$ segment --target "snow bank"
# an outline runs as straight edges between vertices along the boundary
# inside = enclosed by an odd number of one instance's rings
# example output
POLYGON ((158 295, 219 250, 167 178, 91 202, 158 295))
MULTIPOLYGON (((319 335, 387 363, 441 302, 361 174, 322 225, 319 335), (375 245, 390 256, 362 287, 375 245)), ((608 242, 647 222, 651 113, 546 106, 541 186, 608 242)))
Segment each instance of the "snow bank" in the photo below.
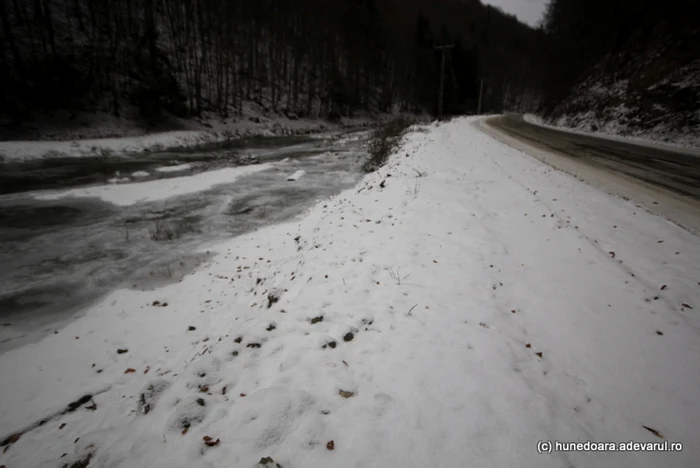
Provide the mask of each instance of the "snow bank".
POLYGON ((697 236, 555 170, 475 130, 466 118, 405 136, 404 145, 387 166, 367 176, 359 186, 318 204, 301 220, 264 229, 207 249, 219 253, 213 262, 177 283, 152 292, 117 291, 53 336, 0 356, 0 379, 2 437, 29 426, 81 396, 107 389, 76 410, 24 433, 0 458, 6 466, 53 466, 91 458, 90 465, 110 467, 234 466, 253 467, 260 460, 285 467, 428 466, 610 466, 623 467, 692 466, 700 455, 700 408, 696 396, 700 383, 700 317, 700 253, 697 236), (661 442, 656 434, 685 445, 683 452, 647 453, 580 452, 537 454, 539 440, 661 442))
POLYGON ((256 165, 228 168, 207 172, 200 173, 192 176, 163 179, 128 184, 95 186, 84 188, 80 188, 39 193, 32 193, 33 197, 40 200, 55 200, 70 197, 95 197, 110 203, 121 206, 127 206, 137 203, 157 201, 177 196, 200 192, 219 184, 230 183, 243 176, 268 169, 273 166, 269 164, 256 165))
POLYGON ((115 154, 137 152, 148 150, 157 150, 170 147, 190 146, 219 140, 224 137, 200 131, 175 131, 149 135, 132 137, 66 141, 28 141, 0 142, 0 154, 7 160, 21 160, 43 158, 101 156, 109 156, 115 154))
POLYGON ((106 157, 128 153, 148 151, 158 151, 168 148, 192 146, 231 139, 255 136, 278 136, 308 134, 319 132, 366 127, 375 125, 392 117, 388 114, 371 117, 344 118, 338 123, 331 123, 322 119, 290 119, 279 115, 266 117, 258 110, 246 110, 246 116, 238 119, 224 119, 208 114, 197 121, 183 121, 182 125, 192 129, 188 130, 164 132, 138 136, 128 136, 109 138, 78 139, 62 141, 0 141, 0 162, 13 160, 18 161, 45 158, 78 157, 106 157))

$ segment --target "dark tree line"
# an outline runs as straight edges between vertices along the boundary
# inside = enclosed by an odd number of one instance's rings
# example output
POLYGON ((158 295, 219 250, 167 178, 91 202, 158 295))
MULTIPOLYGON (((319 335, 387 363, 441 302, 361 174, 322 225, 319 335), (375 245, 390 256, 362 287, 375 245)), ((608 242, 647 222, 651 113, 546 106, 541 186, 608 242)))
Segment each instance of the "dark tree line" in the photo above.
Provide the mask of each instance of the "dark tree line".
MULTIPOLYGON (((642 96, 648 93, 648 88, 668 74, 700 60, 700 3, 696 0, 551 0, 547 8, 542 27, 547 37, 545 53, 547 57, 547 85, 542 87, 544 109, 550 112, 569 96, 575 87, 591 75, 607 78, 611 81, 627 78, 642 96)), ((698 97, 687 96, 686 100, 693 100, 697 106, 698 97)))
POLYGON ((256 103, 266 109, 298 117, 313 116, 334 117, 350 115, 359 111, 435 111, 440 61, 432 46, 444 43, 454 44, 446 69, 446 111, 456 114, 475 111, 480 79, 485 80, 484 110, 536 106, 541 82, 541 62, 533 58, 542 45, 542 33, 517 22, 515 18, 477 1, 453 0, 0 0, 0 114, 17 122, 54 111, 68 111, 72 116, 82 112, 106 111, 118 116, 134 106, 146 120, 156 119, 164 112, 189 118, 210 110, 224 116, 241 113, 246 103, 256 103))

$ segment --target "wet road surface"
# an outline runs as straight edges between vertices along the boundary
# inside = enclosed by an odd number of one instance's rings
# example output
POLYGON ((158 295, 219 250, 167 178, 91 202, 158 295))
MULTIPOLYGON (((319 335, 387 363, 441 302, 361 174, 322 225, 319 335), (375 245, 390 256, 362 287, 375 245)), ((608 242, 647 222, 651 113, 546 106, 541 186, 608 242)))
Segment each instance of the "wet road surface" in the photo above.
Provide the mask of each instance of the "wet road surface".
POLYGON ((642 146, 620 141, 598 138, 591 136, 560 131, 528 123, 519 115, 506 115, 489 119, 488 124, 507 134, 540 148, 556 152, 562 155, 635 178, 696 200, 700 200, 700 156, 681 150, 673 151, 654 147, 642 146))

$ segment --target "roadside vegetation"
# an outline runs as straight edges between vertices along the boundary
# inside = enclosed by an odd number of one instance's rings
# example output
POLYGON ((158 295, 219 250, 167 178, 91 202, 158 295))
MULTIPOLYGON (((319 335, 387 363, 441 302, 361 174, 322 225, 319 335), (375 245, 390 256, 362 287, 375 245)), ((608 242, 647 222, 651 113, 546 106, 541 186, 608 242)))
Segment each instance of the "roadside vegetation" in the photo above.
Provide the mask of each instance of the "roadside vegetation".
POLYGON ((407 129, 415 123, 415 120, 405 117, 399 117, 394 119, 384 126, 374 131, 369 141, 368 147, 369 157, 362 166, 365 172, 372 172, 383 166, 387 161, 392 152, 398 148, 401 138, 405 133, 407 129))

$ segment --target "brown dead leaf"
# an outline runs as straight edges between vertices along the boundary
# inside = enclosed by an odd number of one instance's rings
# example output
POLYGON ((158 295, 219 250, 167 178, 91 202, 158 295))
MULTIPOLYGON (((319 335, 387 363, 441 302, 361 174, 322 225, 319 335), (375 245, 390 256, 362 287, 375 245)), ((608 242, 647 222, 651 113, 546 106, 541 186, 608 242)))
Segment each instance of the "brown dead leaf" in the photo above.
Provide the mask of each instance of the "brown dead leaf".
POLYGON ((186 427, 181 431, 181 433, 183 436, 186 435, 189 429, 190 428, 186 427))
POLYGON ((667 285, 662 285, 664 286, 661 286, 660 290, 665 290, 667 287, 667 285))
POLYGON ((543 353, 541 352, 537 352, 536 355, 541 358, 543 357, 543 353))
POLYGON ((615 253, 614 251, 610 251, 609 254, 611 257, 612 258, 614 259, 615 257, 615 253))
POLYGON ((213 438, 209 436, 204 436, 203 438, 205 445, 211 447, 219 445, 220 441, 220 439, 213 440, 213 438))
POLYGON ((0 446, 8 446, 15 443, 20 439, 21 435, 20 433, 17 433, 10 436, 4 440, 0 443, 0 446))
POLYGON ((150 370, 150 366, 147 366, 144 371, 144 374, 147 374, 150 370))
POLYGON ((658 431, 650 427, 643 425, 644 428, 656 436, 662 439, 666 438, 658 431))
POLYGON ((137 371, 133 368, 127 368, 124 373, 125 374, 134 373, 137 371))
POLYGON ((207 391, 208 393, 209 387, 210 386, 206 386, 206 385, 200 388, 200 392, 206 393, 207 391))
POLYGON ((332 440, 328 442, 327 441, 326 448, 329 450, 334 450, 334 441, 332 440))
POLYGON ((680 304, 683 305, 681 306, 692 310, 694 308, 692 307, 686 303, 685 303, 680 304))
POLYGON ((344 398, 346 398, 346 399, 354 396, 355 394, 354 392, 342 390, 339 390, 339 395, 344 398))
POLYGON ((439 262, 437 260, 433 260, 433 263, 437 264, 439 262))
POLYGON ((222 389, 222 395, 226 395, 227 388, 225 385, 222 389))
POLYGON ((240 393, 240 397, 246 397, 247 395, 248 394, 242 393, 240 393))
POLYGON ((527 348, 531 348, 531 344, 529 343, 528 343, 524 346, 527 348))

